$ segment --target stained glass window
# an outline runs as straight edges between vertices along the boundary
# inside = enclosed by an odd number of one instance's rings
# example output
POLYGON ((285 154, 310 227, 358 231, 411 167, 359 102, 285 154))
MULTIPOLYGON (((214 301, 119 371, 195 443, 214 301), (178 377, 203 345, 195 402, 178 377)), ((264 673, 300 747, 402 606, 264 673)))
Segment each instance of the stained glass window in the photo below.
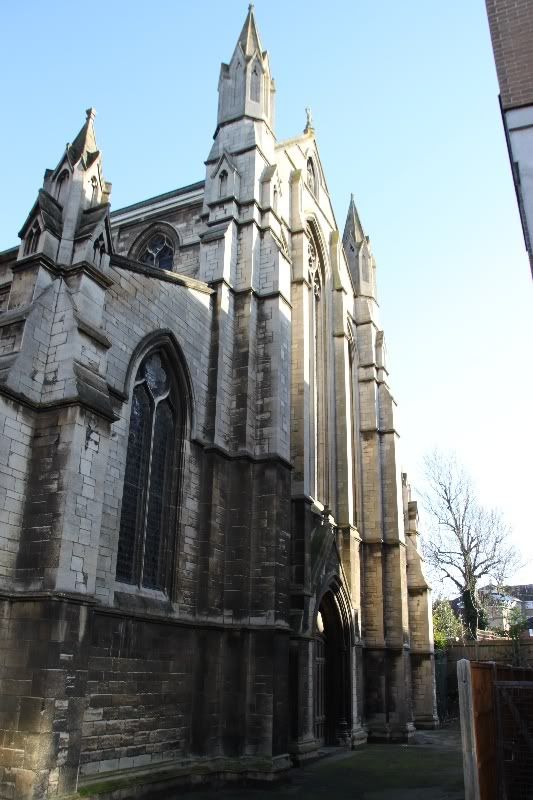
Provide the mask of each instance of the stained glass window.
POLYGON ((154 589, 165 589, 168 562, 169 530, 172 523, 172 510, 175 504, 173 496, 175 490, 173 474, 177 459, 176 448, 176 407, 175 388, 163 355, 156 352, 146 358, 138 371, 133 391, 119 537, 116 577, 120 581, 154 589))
POLYGON ((172 270, 173 266, 174 250, 174 246, 168 236, 162 233, 157 233, 151 237, 141 253, 138 260, 142 263, 163 269, 172 270))

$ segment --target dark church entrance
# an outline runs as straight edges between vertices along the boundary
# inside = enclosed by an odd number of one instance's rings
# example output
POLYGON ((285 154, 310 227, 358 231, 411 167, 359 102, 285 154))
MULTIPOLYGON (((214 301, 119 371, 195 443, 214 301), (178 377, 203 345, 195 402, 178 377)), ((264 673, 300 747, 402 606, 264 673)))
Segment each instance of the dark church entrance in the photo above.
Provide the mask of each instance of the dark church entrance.
POLYGON ((350 718, 348 698, 349 698, 349 642, 345 640, 349 633, 347 627, 343 623, 339 607, 332 592, 328 591, 322 598, 317 616, 314 643, 315 652, 314 663, 314 735, 320 746, 331 746, 343 744, 349 740, 350 718))

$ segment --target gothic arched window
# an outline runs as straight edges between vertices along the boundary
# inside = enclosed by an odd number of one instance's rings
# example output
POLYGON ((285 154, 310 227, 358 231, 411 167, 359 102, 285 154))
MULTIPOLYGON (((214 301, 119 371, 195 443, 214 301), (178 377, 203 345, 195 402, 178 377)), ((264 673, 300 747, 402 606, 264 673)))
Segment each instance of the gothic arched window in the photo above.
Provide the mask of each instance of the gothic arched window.
POLYGON ((138 258, 141 263, 167 270, 172 270, 173 266, 174 250, 174 245, 168 236, 161 232, 156 232, 148 241, 142 250, 138 258))
POLYGON ((120 526, 116 574, 117 580, 142 587, 164 590, 168 588, 171 544, 170 533, 176 516, 177 472, 179 453, 180 404, 174 379, 162 352, 156 351, 145 357, 136 375, 132 399, 120 526))
POLYGON ((312 159, 308 157, 307 164, 307 184, 312 193, 317 197, 317 186, 316 175, 314 165, 312 159))
POLYGON ((325 321, 325 313, 323 291, 323 265, 319 254, 317 241, 309 228, 308 231, 308 259, 310 294, 309 318, 310 322, 310 378, 312 415, 310 420, 311 428, 311 459, 310 463, 311 485, 313 496, 323 502, 327 502, 327 427, 325 374, 326 370, 325 321))
POLYGON ((63 172, 59 175, 56 186, 56 199, 60 205, 64 205, 66 197, 67 191, 68 186, 69 174, 67 170, 63 170, 63 172))
POLYGON ((348 335, 348 355, 349 377, 349 406, 350 428, 351 462, 351 487, 353 514, 352 519, 354 524, 357 525, 357 479, 358 471, 357 467, 358 463, 357 450, 357 422, 358 418, 357 387, 355 380, 356 371, 355 358, 356 360, 355 342, 351 325, 348 323, 347 331, 348 335))
POLYGON ((259 68, 256 61, 252 69, 250 83, 250 97, 252 101, 256 102, 260 102, 261 81, 261 77, 259 68))
POLYGON ((227 193, 228 179, 228 174, 226 170, 223 170, 219 176, 219 197, 225 197, 227 193))
POLYGON ((28 255, 32 254, 36 252, 41 231, 39 224, 36 220, 30 230, 27 236, 24 249, 24 255, 28 255))

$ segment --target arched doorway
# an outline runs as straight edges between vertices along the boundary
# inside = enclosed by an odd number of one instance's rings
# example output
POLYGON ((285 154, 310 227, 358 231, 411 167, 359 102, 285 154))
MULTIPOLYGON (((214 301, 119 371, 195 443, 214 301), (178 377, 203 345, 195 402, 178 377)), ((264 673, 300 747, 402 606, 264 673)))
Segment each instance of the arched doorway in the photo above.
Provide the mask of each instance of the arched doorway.
POLYGON ((321 599, 315 622, 314 649, 314 736, 319 744, 329 746, 342 744, 349 740, 351 725, 351 715, 350 708, 349 631, 343 621, 339 606, 332 591, 327 591, 321 599))

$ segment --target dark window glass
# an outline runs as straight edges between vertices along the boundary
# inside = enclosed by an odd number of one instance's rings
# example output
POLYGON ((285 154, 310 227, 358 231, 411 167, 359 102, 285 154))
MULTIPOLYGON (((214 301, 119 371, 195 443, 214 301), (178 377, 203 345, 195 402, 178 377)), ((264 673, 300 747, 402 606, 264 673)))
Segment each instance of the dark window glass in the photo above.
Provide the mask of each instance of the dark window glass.
POLYGON ((144 498, 146 484, 151 427, 150 421, 151 413, 149 398, 145 386, 137 385, 133 394, 123 495, 117 564, 117 578, 128 583, 134 582, 135 563, 139 561, 139 555, 136 551, 136 533, 143 526, 144 498))
POLYGON ((163 269, 172 270, 173 266, 174 248, 173 244, 167 236, 161 233, 158 233, 151 237, 138 259, 140 262, 163 269))
POLYGON ((146 525, 143 579, 143 585, 153 588, 164 588, 161 584, 161 559, 163 543, 161 533, 165 529, 164 517, 168 515, 169 508, 165 508, 165 498, 170 494, 167 490, 169 479, 168 471, 169 463, 169 452, 171 444, 173 431, 173 417, 168 401, 158 403, 156 414, 153 437, 152 459, 150 475, 150 483, 146 525))
POLYGON ((177 462, 176 447, 176 413, 175 390, 162 355, 154 352, 141 364, 133 394, 123 496, 119 540, 116 577, 120 581, 156 589, 165 589, 168 563, 169 528, 172 523, 175 505, 173 479, 174 467, 177 462))
POLYGON ((34 224, 27 237, 24 250, 24 255, 28 255, 36 252, 40 234, 40 229, 37 223, 34 224))

